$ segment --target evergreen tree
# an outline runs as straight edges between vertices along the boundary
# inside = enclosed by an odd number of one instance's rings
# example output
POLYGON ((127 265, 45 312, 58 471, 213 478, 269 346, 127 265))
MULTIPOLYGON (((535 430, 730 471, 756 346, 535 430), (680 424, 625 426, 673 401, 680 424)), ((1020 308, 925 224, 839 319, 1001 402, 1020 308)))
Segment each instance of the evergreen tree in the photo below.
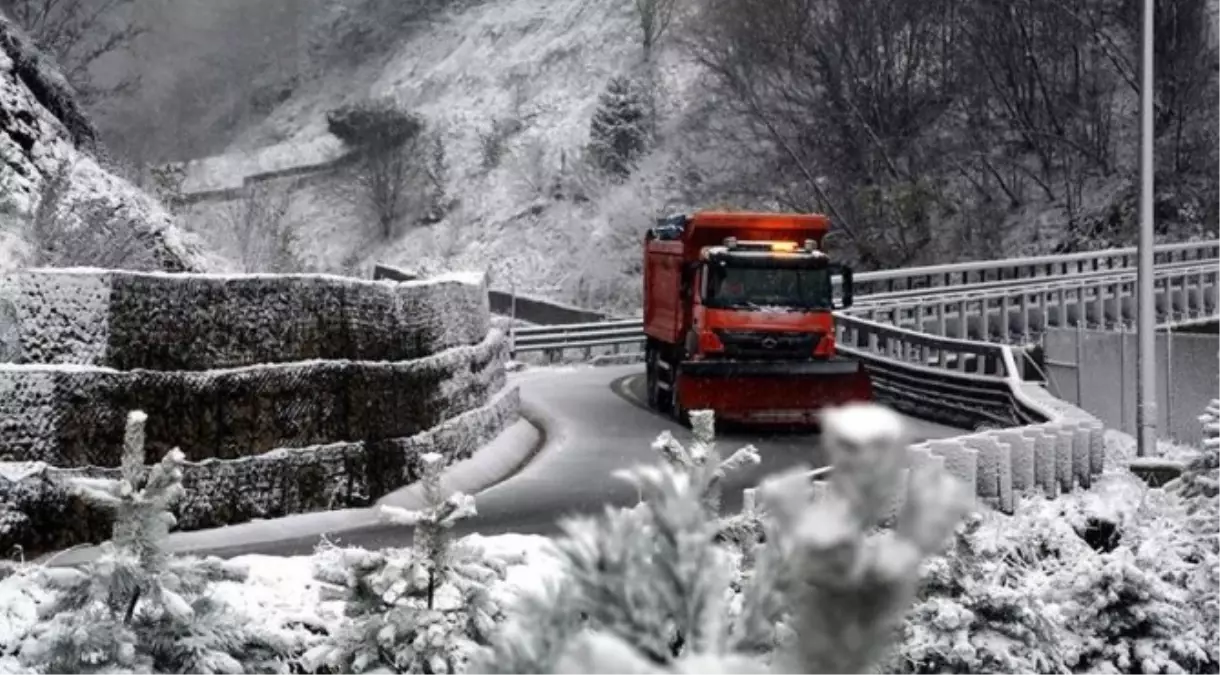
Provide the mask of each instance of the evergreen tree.
POLYGON ((472 546, 452 545, 448 531, 457 521, 475 514, 474 498, 459 492, 445 498, 439 481, 444 459, 436 453, 423 455, 424 473, 422 479, 427 506, 418 512, 384 505, 380 510, 388 522, 415 527, 413 548, 406 556, 355 549, 342 552, 343 569, 337 577, 322 573, 323 581, 342 585, 350 622, 326 643, 311 650, 301 660, 311 673, 324 666, 339 672, 364 672, 388 668, 397 672, 450 673, 462 671, 469 645, 487 644, 501 611, 490 595, 488 584, 506 576, 506 566, 472 546), (444 602, 440 596, 445 589, 452 589, 456 597, 444 602))
POLYGON ((1220 554, 1220 399, 1213 399, 1198 420, 1203 426, 1203 449, 1186 467, 1175 489, 1190 505, 1192 523, 1203 537, 1216 545, 1215 550, 1220 554))
POLYGON ((648 108, 645 93, 626 76, 612 78, 599 98, 598 106, 590 123, 590 137, 589 154, 595 165, 611 177, 623 178, 630 174, 638 158, 646 148, 648 137, 648 108))
MULTIPOLYGON (((675 469, 672 465, 641 468, 621 474, 636 483, 644 499, 641 507, 563 521, 564 536, 557 544, 566 577, 548 599, 530 604, 508 624, 478 665, 490 672, 669 672, 764 672, 767 668, 758 658, 773 650, 784 672, 866 672, 881 661, 915 592, 920 564, 943 545, 968 505, 962 487, 939 468, 916 468, 893 530, 878 530, 898 487, 905 449, 900 418, 878 406, 860 405, 826 414, 822 427, 834 467, 828 493, 815 501, 807 471, 799 470, 771 479, 760 488, 766 544, 757 548, 757 565, 743 592, 743 608, 735 621, 729 621, 726 601, 731 570, 727 551, 715 542, 722 527, 705 501, 715 471, 675 469)), ((658 448, 671 446, 661 438, 658 448)))
POLYGON ((128 418, 121 475, 119 479, 78 479, 72 486, 81 497, 116 514, 112 540, 102 545, 100 558, 83 569, 43 568, 42 581, 55 591, 54 600, 40 610, 42 621, 23 639, 18 656, 26 666, 45 672, 70 673, 105 672, 180 672, 213 673, 280 672, 295 645, 251 628, 249 620, 206 593, 212 581, 244 579, 244 571, 214 559, 203 561, 171 558, 163 548, 170 529, 176 522, 169 508, 183 496, 182 477, 183 454, 176 448, 150 469, 144 466, 144 431, 146 415, 133 411, 128 418))

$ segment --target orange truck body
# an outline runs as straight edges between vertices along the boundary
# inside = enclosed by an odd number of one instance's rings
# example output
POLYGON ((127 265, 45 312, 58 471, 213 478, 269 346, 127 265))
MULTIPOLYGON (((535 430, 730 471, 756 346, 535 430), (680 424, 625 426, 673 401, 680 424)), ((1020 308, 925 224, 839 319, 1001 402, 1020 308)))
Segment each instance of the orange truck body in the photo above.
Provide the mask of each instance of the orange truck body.
POLYGON ((644 331, 646 335, 647 398, 650 406, 684 420, 689 410, 712 409, 718 420, 766 425, 815 425, 821 408, 873 398, 871 382, 861 363, 836 354, 833 310, 851 305, 851 269, 831 263, 821 248, 831 223, 824 215, 706 211, 663 219, 646 233, 644 245, 644 331), (833 275, 842 278, 842 301, 834 301, 833 275))

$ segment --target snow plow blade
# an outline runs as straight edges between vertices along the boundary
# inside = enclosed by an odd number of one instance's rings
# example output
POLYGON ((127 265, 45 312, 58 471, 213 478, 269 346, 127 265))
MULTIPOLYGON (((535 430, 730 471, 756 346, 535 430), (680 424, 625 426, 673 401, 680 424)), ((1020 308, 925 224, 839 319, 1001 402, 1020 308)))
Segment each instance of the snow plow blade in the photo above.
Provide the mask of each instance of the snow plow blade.
POLYGON ((718 420, 754 425, 816 426, 822 409, 852 402, 868 402, 874 400, 871 379, 861 363, 855 360, 837 357, 826 361, 774 362, 692 361, 681 363, 678 378, 679 401, 685 410, 712 409, 718 420))

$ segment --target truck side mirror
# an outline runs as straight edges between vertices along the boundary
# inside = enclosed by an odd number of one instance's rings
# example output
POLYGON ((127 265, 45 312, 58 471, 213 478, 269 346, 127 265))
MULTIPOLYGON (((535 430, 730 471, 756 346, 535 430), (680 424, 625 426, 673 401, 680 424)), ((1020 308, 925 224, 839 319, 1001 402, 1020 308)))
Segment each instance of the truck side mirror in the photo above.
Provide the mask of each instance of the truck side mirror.
POLYGON ((844 266, 839 269, 842 278, 841 299, 838 309, 847 309, 851 307, 853 303, 853 277, 851 269, 844 266))

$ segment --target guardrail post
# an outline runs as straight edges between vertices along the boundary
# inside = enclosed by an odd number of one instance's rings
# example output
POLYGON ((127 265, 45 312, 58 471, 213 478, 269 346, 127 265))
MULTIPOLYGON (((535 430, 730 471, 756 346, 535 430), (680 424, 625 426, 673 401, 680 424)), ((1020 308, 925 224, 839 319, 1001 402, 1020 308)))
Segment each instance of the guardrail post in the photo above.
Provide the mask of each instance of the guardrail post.
POLYGON ((947 336, 946 302, 941 301, 936 304, 936 315, 938 330, 938 334, 942 336, 947 336))
POLYGON ((1068 324, 1066 290, 1062 288, 1057 290, 1056 296, 1057 294, 1058 305, 1056 314, 1057 318, 1057 325, 1061 327, 1066 327, 1068 324))
POLYGON ((1090 440, 1091 428, 1082 423, 1073 428, 1072 474, 1075 483, 1086 489, 1091 486, 1090 456, 1090 440))
POLYGON ((986 342, 991 341, 989 316, 990 312, 990 303, 987 297, 983 296, 979 301, 980 307, 980 312, 979 341, 986 342))
POLYGON ((1060 493, 1067 493, 1073 490, 1073 451, 1074 429, 1058 429, 1054 432, 1055 448, 1055 477, 1060 493))
POLYGON ((1001 297, 1000 308, 1001 315, 1000 326, 1000 341, 1006 344, 1010 343, 1013 333, 1012 329, 1011 304, 1010 298, 1007 294, 1001 297))
POLYGON ((1023 434, 1032 439, 1034 446, 1034 465, 1035 473, 1034 478, 1035 484, 1047 497, 1058 497, 1056 474, 1056 444, 1054 438, 1042 427, 1030 427, 1022 430, 1023 434))
POLYGON ((963 340, 968 339, 968 309, 966 300, 961 300, 958 304, 958 318, 959 322, 958 331, 958 337, 963 340))
POLYGON ((1220 313, 1220 272, 1211 272, 1211 311, 1220 313))
POLYGON ((1010 468, 1012 488, 1017 493, 1032 491, 1036 486, 1036 439, 1030 435, 1025 434, 1018 430, 1004 430, 996 434, 999 439, 1009 445, 1011 464, 1010 468))
POLYGON ((1027 344, 1031 341, 1030 328, 1028 293, 1022 292, 1019 298, 1020 328, 1023 344, 1027 344))

